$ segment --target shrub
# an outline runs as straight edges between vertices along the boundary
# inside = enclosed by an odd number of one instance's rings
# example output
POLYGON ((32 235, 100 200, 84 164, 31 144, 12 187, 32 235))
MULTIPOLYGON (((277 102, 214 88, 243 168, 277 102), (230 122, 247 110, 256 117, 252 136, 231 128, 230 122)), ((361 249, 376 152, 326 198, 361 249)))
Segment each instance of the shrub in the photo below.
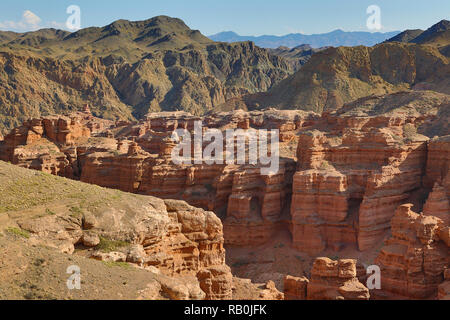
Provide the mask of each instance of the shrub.
POLYGON ((95 248, 103 252, 109 252, 116 251, 121 248, 128 246, 131 243, 129 243, 125 241, 115 240, 111 240, 100 236, 100 243, 95 248))
POLYGON ((30 238, 30 235, 28 231, 15 227, 11 227, 6 230, 6 231, 11 234, 25 238, 30 238))

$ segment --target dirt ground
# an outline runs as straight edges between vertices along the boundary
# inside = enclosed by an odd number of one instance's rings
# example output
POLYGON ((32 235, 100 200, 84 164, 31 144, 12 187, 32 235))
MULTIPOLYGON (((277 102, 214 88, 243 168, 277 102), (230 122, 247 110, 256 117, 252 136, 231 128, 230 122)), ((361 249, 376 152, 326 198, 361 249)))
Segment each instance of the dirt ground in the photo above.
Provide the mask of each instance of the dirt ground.
MULTIPOLYGON (((249 248, 242 248, 226 246, 227 258, 227 264, 231 267, 233 275, 242 278, 247 278, 256 283, 263 283, 269 280, 274 281, 278 290, 283 291, 283 283, 284 275, 303 276, 310 278, 310 272, 315 258, 319 256, 328 257, 335 260, 347 258, 356 259, 364 265, 368 266, 372 265, 380 250, 370 250, 370 252, 361 252, 357 250, 356 246, 347 246, 337 253, 331 250, 325 251, 317 255, 311 256, 297 250, 291 246, 291 234, 286 230, 278 232, 270 242, 266 244, 249 248)), ((382 240, 380 240, 380 247, 381 249, 382 240)))

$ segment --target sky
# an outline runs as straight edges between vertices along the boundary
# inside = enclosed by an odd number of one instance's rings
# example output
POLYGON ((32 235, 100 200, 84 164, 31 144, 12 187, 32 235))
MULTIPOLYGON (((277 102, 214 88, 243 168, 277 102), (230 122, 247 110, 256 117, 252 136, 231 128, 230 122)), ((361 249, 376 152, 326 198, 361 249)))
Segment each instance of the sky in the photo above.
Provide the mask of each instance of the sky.
POLYGON ((66 22, 70 15, 66 12, 69 5, 77 5, 80 9, 80 18, 81 28, 92 26, 104 26, 118 19, 143 20, 159 15, 165 15, 180 18, 192 29, 200 30, 204 35, 211 35, 223 31, 233 31, 241 35, 282 35, 292 33, 312 34, 329 32, 338 29, 346 31, 399 31, 407 29, 425 29, 443 19, 450 19, 450 0, 281 0, 130 0, 126 1, 108 0, 21 0, 7 1, 3 0, 0 4, 0 30, 7 30, 19 32, 31 31, 46 27, 67 29, 66 22), (371 14, 367 14, 367 8, 372 5, 377 5, 380 9, 381 30, 368 29, 366 22, 371 14))

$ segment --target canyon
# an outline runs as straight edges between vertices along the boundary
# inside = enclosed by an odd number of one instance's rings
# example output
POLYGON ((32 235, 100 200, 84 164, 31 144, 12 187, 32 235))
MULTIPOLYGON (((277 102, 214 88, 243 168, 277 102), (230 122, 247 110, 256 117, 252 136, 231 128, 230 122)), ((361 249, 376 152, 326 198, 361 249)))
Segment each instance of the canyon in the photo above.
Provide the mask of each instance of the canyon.
MULTIPOLYGON (((20 167, 129 193, 165 199, 151 206, 165 208, 168 216, 166 235, 157 234, 134 235, 132 254, 98 254, 93 258, 109 261, 133 261, 144 267, 154 267, 171 276, 196 275, 201 289, 207 299, 231 299, 233 276, 225 261, 224 245, 231 256, 237 250, 268 245, 281 233, 289 234, 287 244, 294 252, 306 253, 311 269, 307 281, 269 282, 260 297, 281 297, 280 289, 288 297, 300 297, 308 299, 357 299, 406 297, 415 298, 429 298, 446 295, 444 278, 448 268, 450 155, 448 122, 440 116, 448 109, 450 98, 445 94, 428 91, 405 91, 391 94, 366 97, 347 104, 337 110, 320 114, 298 110, 280 110, 219 112, 200 117, 184 112, 149 113, 144 120, 131 122, 104 120, 92 115, 89 106, 68 116, 44 117, 30 120, 8 133, 0 143, 0 159, 20 167), (262 164, 174 164, 171 160, 171 152, 176 144, 171 134, 177 129, 182 128, 192 132, 196 121, 201 121, 205 127, 224 131, 228 129, 279 129, 280 163, 278 173, 261 175, 262 164), (358 253, 366 254, 364 264, 378 264, 382 271, 382 293, 369 291, 356 275, 361 266, 357 260, 318 258, 325 252, 351 257, 358 253)), ((70 254, 74 251, 73 245, 96 246, 98 235, 85 234, 80 227, 58 225, 69 232, 63 243, 55 246, 70 254)), ((55 229, 56 222, 31 220, 18 225, 34 235, 44 234, 47 242, 54 243, 47 228, 55 229)), ((117 234, 102 226, 103 236, 117 234)), ((304 275, 294 270, 286 274, 296 277, 304 275)), ((101 215, 97 220, 112 219, 101 215)), ((157 223, 149 223, 158 230, 157 223)))
POLYGON ((229 43, 212 41, 177 18, 161 16, 142 21, 118 20, 104 27, 91 27, 73 33, 49 28, 21 34, 0 31, 0 249, 0 298, 17 299, 262 300, 334 300, 449 299, 450 195, 450 113, 449 24, 445 19, 426 30, 409 30, 372 47, 331 47, 314 49, 306 45, 293 48, 263 49, 251 42, 229 43), (277 158, 277 170, 265 171, 270 165, 260 157, 252 163, 250 134, 254 131, 259 152, 267 131, 277 132, 277 141, 269 140, 266 151, 277 158), (85 270, 89 280, 81 284, 89 290, 67 293, 65 270, 73 264, 85 270), (187 140, 188 161, 177 163, 180 130, 193 136, 200 133, 203 141, 187 140), (210 148, 206 133, 215 132, 214 139, 225 151, 196 161, 196 151, 210 148), (221 161, 230 158, 237 160, 241 151, 245 151, 243 161, 221 161), (369 282, 378 275, 378 287, 369 282), (237 135, 227 140, 229 130, 237 135))

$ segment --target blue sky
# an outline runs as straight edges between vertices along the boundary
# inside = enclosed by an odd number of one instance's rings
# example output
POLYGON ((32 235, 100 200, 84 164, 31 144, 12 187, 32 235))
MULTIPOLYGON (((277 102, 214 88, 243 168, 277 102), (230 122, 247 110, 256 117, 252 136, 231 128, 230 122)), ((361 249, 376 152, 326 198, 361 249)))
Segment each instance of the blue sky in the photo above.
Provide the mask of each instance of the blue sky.
POLYGON ((222 31, 234 31, 242 35, 255 35, 270 34, 279 35, 299 32, 307 34, 328 32, 337 29, 348 31, 367 31, 366 24, 368 16, 366 10, 369 5, 379 5, 381 13, 382 32, 415 28, 425 29, 443 19, 450 19, 450 0, 295 0, 277 0, 273 1, 257 0, 130 0, 127 1, 103 0, 16 0, 14 1, 3 1, 0 5, 0 30, 10 30, 22 32, 44 27, 63 28, 68 16, 65 9, 70 5, 78 5, 81 10, 81 27, 106 25, 117 19, 142 20, 158 15, 166 15, 183 19, 193 29, 197 29, 207 36, 222 31))

